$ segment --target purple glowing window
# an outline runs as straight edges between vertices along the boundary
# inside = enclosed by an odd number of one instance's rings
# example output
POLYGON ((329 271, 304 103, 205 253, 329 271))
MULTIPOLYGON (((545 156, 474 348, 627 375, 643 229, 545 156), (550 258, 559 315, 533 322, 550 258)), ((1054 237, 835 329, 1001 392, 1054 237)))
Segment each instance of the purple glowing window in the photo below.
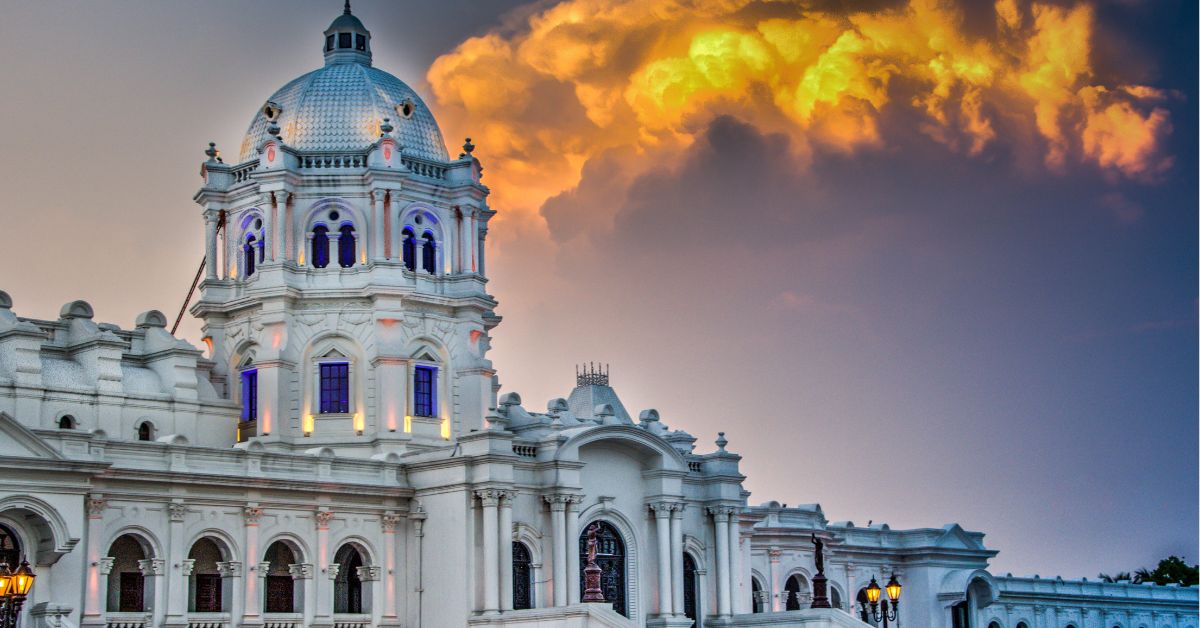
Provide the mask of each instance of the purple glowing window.
POLYGON ((328 229, 324 226, 318 226, 313 229, 312 245, 312 263, 315 268, 325 268, 329 262, 329 246, 328 229))
POLYGON ((436 381, 436 368, 428 366, 416 366, 414 374, 414 414, 418 416, 432 417, 437 415, 436 381))
POLYGON ((319 383, 320 389, 319 410, 321 414, 338 413, 349 413, 349 363, 321 363, 319 367, 319 383))
POLYGON ((242 421, 253 421, 257 419, 258 386, 256 369, 248 369, 241 372, 242 392, 242 421))

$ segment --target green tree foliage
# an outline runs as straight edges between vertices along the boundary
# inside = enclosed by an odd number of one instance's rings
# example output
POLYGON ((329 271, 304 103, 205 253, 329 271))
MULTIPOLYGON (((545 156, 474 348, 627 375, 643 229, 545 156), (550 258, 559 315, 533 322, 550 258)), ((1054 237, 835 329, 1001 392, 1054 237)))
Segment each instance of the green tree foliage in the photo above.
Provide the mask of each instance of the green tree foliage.
POLYGON ((1111 583, 1121 581, 1130 581, 1135 584, 1148 583, 1154 583, 1161 586, 1175 582, 1181 586, 1195 586, 1200 585, 1200 565, 1188 565, 1184 559, 1173 555, 1161 560, 1156 568, 1152 570, 1141 568, 1132 573, 1126 572, 1120 572, 1115 575, 1102 573, 1098 576, 1102 581, 1111 583))

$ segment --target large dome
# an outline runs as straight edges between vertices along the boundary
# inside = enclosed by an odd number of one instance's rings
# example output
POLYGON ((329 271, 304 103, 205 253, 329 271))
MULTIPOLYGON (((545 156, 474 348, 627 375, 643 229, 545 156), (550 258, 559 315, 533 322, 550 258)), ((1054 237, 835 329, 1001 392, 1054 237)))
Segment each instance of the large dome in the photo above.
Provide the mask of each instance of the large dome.
POLYGON ((325 66, 291 81, 273 94, 256 113, 242 142, 239 161, 243 162, 257 157, 256 151, 267 137, 273 118, 285 143, 295 149, 308 152, 339 152, 364 150, 380 137, 380 126, 386 117, 395 128, 394 134, 406 154, 439 161, 448 161, 448 156, 442 135, 435 119, 416 92, 399 79, 370 65, 369 34, 347 8, 346 13, 334 21, 326 32, 325 66), (361 38, 352 45, 352 36, 361 38))

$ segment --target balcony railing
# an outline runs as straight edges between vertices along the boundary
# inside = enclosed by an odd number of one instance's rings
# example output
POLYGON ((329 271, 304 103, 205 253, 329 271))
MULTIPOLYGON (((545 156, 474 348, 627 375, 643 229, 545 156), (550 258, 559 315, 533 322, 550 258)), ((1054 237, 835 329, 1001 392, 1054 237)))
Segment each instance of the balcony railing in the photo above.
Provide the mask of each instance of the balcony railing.
POLYGON ((371 628, 372 624, 370 615, 335 615, 333 620, 334 628, 371 628))
POLYGON ((263 628, 302 628, 304 619, 303 614, 297 613, 278 614, 272 613, 263 615, 263 628))
POLYGON ((106 624, 107 628, 150 628, 152 620, 150 614, 142 612, 111 612, 106 614, 106 624))
POLYGON ((230 628, 231 624, 230 614, 225 613, 191 613, 188 617, 188 628, 230 628))

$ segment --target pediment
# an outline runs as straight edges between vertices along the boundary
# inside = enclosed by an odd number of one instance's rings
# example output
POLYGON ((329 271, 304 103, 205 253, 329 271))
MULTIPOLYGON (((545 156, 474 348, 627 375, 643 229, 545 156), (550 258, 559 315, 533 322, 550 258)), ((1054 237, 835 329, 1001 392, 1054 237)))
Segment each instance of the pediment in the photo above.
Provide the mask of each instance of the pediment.
POLYGON ((943 535, 936 541, 936 546, 942 548, 974 550, 981 549, 977 543, 957 524, 945 526, 943 535))
POLYGON ((27 428, 5 413, 0 413, 0 456, 5 457, 34 458, 50 460, 62 460, 63 456, 27 428))

